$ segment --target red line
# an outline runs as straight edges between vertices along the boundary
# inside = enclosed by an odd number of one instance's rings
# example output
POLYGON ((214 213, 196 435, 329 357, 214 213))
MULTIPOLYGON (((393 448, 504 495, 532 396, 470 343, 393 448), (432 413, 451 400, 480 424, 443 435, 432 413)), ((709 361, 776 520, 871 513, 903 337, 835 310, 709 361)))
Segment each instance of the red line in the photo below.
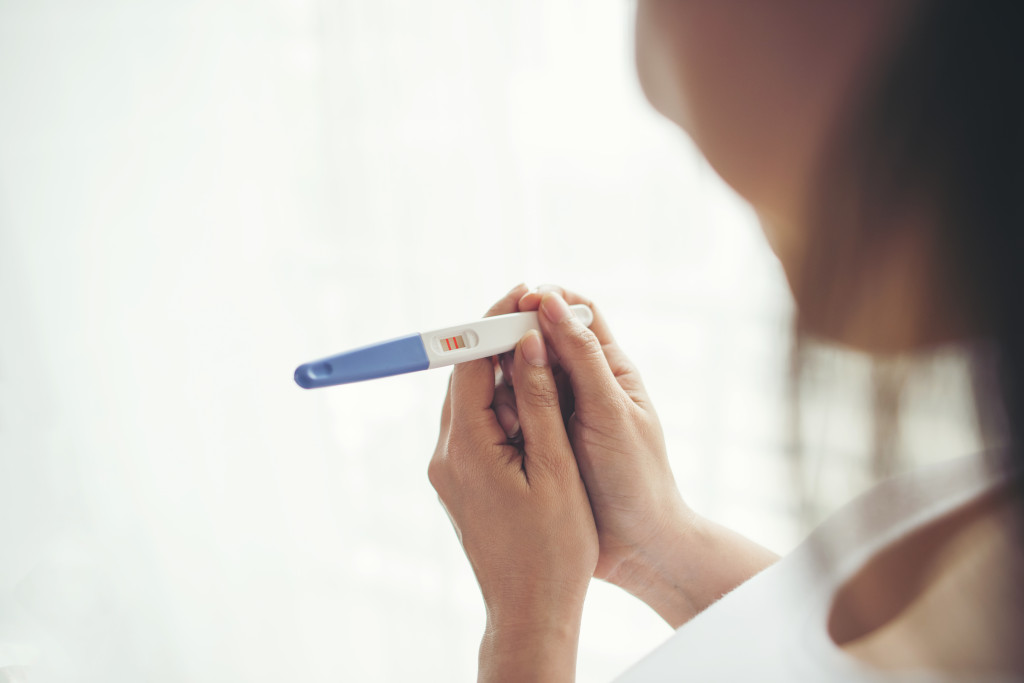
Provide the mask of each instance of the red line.
POLYGON ((457 349, 460 348, 459 345, 459 337, 455 336, 457 337, 454 337, 456 350, 457 349))
POLYGON ((451 348, 450 338, 446 338, 445 341, 450 352, 451 348))

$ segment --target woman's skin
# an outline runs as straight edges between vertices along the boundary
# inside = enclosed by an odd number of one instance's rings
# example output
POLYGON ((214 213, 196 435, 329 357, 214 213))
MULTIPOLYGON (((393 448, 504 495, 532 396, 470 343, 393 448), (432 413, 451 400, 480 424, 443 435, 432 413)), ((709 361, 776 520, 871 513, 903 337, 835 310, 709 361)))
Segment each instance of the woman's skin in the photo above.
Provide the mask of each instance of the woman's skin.
MULTIPOLYGON (((488 315, 538 309, 543 341, 533 333, 499 361, 480 360, 455 366, 443 410, 441 432, 429 473, 481 585, 488 621, 480 652, 480 680, 569 680, 573 677, 583 600, 592 575, 620 586, 646 602, 675 628, 777 559, 771 552, 690 510, 681 497, 669 466, 660 424, 637 371, 615 342, 607 322, 593 302, 555 286, 533 291, 520 284, 494 305, 488 315), (588 330, 568 313, 567 304, 589 303, 596 317, 588 330)), ((722 177, 755 207, 793 287, 799 282, 812 180, 844 113, 888 42, 894 40, 918 1, 718 0, 638 0, 637 63, 643 90, 656 109, 686 130, 722 177)), ((904 553, 894 547, 897 564, 908 567, 900 581, 915 598, 895 606, 892 600, 859 600, 876 582, 871 572, 850 583, 846 603, 878 605, 866 613, 832 615, 835 632, 856 634, 843 644, 853 654, 879 666, 934 665, 936 652, 968 669, 980 660, 995 668, 1015 668, 997 648, 980 646, 1000 624, 997 620, 936 620, 933 615, 968 607, 950 602, 948 578, 961 577, 966 588, 991 585, 988 574, 949 549, 962 546, 984 549, 984 570, 1010 561, 1019 550, 1008 538, 999 516, 1011 502, 998 497, 980 504, 904 553), (906 649, 907 634, 930 646, 906 649)), ((919 329, 902 331, 899 324, 929 294, 923 283, 928 250, 912 236, 927 232, 913 230, 895 245, 889 264, 876 265, 862 309, 855 309, 839 340, 872 351, 908 346, 924 336, 919 329)))
POLYGON ((620 585, 648 603, 673 626, 681 625, 740 583, 775 560, 777 556, 737 534, 691 512, 682 501, 668 465, 660 425, 636 371, 616 345, 597 306, 557 287, 540 295, 519 284, 491 308, 488 316, 538 308, 543 338, 529 333, 500 367, 485 359, 455 366, 443 410, 440 436, 428 473, 454 525, 483 591, 488 623, 480 650, 480 680, 572 680, 583 600, 592 575, 620 585), (591 304, 595 318, 589 329, 570 315, 566 301, 591 304), (502 406, 514 406, 516 424, 501 425, 502 406), (557 382, 544 340, 559 359, 557 382), (569 400, 575 405, 567 423, 561 407, 569 400))
MULTIPOLYGON (((545 343, 535 331, 520 340, 510 367, 518 390, 516 404, 523 435, 519 445, 511 445, 492 408, 495 394, 495 370, 489 358, 456 365, 442 413, 440 438, 427 473, 449 514, 482 589, 487 612, 486 631, 480 648, 480 680, 530 680, 540 676, 566 680, 573 676, 583 600, 599 554, 598 537, 587 496, 565 429, 545 343)), ((526 287, 516 287, 492 307, 488 316, 512 312, 526 287)))

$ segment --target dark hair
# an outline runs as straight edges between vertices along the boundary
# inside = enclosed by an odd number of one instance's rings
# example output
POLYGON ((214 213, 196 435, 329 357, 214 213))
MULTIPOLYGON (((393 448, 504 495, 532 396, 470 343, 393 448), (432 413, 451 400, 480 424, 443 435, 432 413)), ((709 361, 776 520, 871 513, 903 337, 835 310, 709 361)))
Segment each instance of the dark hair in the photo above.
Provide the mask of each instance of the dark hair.
POLYGON ((856 97, 850 116, 838 127, 835 146, 822 167, 822 185, 814 215, 821 228, 813 231, 802 279, 797 286, 805 326, 810 318, 817 329, 838 325, 858 293, 867 264, 902 229, 891 217, 912 202, 924 202, 936 219, 929 224, 936 265, 934 300, 925 315, 953 306, 972 333, 986 340, 973 360, 972 370, 980 424, 986 438, 1010 444, 1003 451, 1018 469, 1024 465, 1024 156, 1024 3, 1008 0, 921 0, 912 11, 856 97))

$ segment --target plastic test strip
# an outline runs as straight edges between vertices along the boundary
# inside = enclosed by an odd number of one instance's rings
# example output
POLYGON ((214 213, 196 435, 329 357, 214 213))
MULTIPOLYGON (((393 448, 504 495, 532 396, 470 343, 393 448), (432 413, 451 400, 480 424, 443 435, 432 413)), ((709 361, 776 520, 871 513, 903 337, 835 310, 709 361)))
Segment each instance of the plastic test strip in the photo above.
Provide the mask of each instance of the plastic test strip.
MULTIPOLYGON (((301 365, 295 370, 294 379, 299 386, 308 389, 356 382, 451 365, 496 355, 512 350, 529 329, 540 329, 536 312, 523 312, 485 318, 469 323, 418 334, 413 334, 347 351, 340 354, 301 365)), ((588 327, 593 321, 592 311, 585 305, 578 304, 570 307, 577 318, 588 327)))

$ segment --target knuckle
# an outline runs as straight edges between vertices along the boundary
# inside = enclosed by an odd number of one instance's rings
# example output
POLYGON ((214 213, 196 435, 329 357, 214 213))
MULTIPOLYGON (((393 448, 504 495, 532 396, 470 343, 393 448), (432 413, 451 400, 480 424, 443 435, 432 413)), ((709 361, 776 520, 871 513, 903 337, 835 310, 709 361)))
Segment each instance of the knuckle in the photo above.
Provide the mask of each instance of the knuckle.
POLYGON ((428 479, 435 491, 441 494, 445 477, 445 468, 439 457, 435 456, 428 465, 427 472, 428 479))
POLYGON ((471 450, 470 444, 474 443, 477 438, 477 425, 467 420, 461 420, 451 425, 449 440, 446 446, 446 453, 449 460, 457 461, 465 454, 467 450, 471 450))
POLYGON ((472 426, 460 422, 453 426, 450 436, 444 444, 440 447, 435 459, 440 461, 441 468, 446 477, 450 479, 457 479, 464 464, 476 460, 479 453, 486 450, 486 442, 472 426))
POLYGON ((591 356, 596 356, 602 354, 602 350, 599 342, 596 336, 590 329, 580 325, 571 325, 567 327, 565 339, 571 349, 576 355, 591 356))
POLYGON ((545 377, 543 368, 535 368, 530 373, 530 381, 521 386, 517 386, 517 397, 523 400, 531 406, 542 408, 558 408, 560 404, 556 388, 552 382, 545 381, 545 377))

